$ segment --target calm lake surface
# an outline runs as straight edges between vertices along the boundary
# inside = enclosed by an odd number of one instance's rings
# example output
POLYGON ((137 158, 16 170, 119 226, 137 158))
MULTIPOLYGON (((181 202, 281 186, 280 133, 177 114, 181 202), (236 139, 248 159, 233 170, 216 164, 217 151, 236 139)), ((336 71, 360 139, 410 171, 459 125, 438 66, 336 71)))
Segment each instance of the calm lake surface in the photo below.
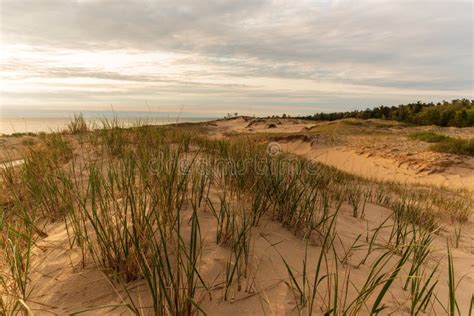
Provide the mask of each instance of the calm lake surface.
MULTIPOLYGON (((30 132, 34 133, 43 132, 61 131, 67 129, 69 123, 72 122, 70 118, 0 118, 0 134, 26 133, 30 132)), ((119 118, 117 119, 120 125, 127 127, 133 126, 138 124, 157 125, 161 125, 177 123, 192 122, 201 122, 213 120, 216 118, 152 118, 148 117, 140 118, 134 117, 132 118, 119 118)), ((102 127, 103 118, 85 118, 88 125, 92 128, 98 128, 102 127)))

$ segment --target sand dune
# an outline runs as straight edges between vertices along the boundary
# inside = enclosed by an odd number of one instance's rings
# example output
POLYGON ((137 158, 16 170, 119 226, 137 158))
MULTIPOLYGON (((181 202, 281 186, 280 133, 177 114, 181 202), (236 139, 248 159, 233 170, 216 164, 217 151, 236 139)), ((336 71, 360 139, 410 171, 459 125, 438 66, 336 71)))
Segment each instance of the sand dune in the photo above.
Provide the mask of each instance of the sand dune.
MULTIPOLYGON (((253 226, 249 232, 249 251, 244 272, 229 286, 225 286, 226 275, 236 262, 231 246, 216 241, 219 222, 210 205, 222 208, 221 200, 230 194, 228 207, 241 216, 254 207, 250 196, 235 196, 221 184, 210 186, 207 194, 210 204, 203 204, 197 212, 201 235, 200 244, 200 257, 197 268, 208 289, 198 287, 193 299, 207 315, 295 315, 308 313, 308 306, 299 306, 298 285, 309 291, 315 274, 324 241, 318 230, 310 230, 302 223, 289 225, 281 222, 273 212, 265 213, 258 225, 253 226)), ((197 126, 208 139, 230 140, 244 139, 250 143, 276 142, 281 151, 324 164, 368 180, 354 183, 355 189, 359 186, 370 191, 385 182, 398 183, 393 192, 385 193, 390 198, 402 187, 409 191, 415 183, 440 190, 435 199, 442 199, 445 193, 456 196, 454 189, 474 190, 473 158, 432 155, 450 161, 441 168, 436 160, 424 170, 412 162, 418 159, 424 161, 431 153, 418 144, 403 145, 383 139, 385 146, 379 151, 375 150, 380 141, 370 128, 355 130, 352 126, 338 123, 317 123, 309 121, 242 118, 236 118, 177 128, 192 130, 197 126), (409 149, 414 151, 407 162, 400 161, 409 149)), ((131 309, 124 305, 132 301, 143 315, 153 315, 153 306, 148 286, 143 277, 127 283, 111 276, 110 272, 77 245, 73 245, 64 224, 68 219, 52 221, 46 219, 38 222, 43 233, 33 248, 30 278, 31 290, 27 303, 33 313, 61 315, 80 312, 87 315, 106 314, 131 314, 131 309)), ((396 224, 393 210, 374 202, 374 198, 363 203, 363 216, 354 216, 354 205, 347 198, 337 207, 332 202, 328 208, 329 216, 337 211, 332 248, 325 256, 322 265, 326 276, 318 287, 316 315, 326 314, 335 283, 348 302, 360 295, 357 289, 362 289, 378 259, 383 257, 390 245, 396 224), (373 250, 368 246, 371 239, 376 246, 373 250)), ((444 315, 447 311, 449 277, 446 242, 452 243, 457 230, 462 230, 457 245, 452 251, 455 267, 455 279, 461 281, 456 291, 457 300, 462 314, 466 314, 473 294, 474 273, 472 243, 474 232, 472 210, 468 210, 467 220, 461 223, 445 220, 450 216, 439 216, 438 229, 432 235, 427 271, 438 265, 436 274, 437 282, 435 295, 440 303, 432 302, 427 309, 429 314, 444 315)), ((388 307, 381 314, 409 314, 412 295, 402 286, 409 271, 405 266, 382 302, 388 307)), ((80 161, 101 158, 102 152, 78 142, 73 135, 63 135, 74 147, 75 159, 80 161)), ((187 199, 180 212, 183 242, 189 242, 193 212, 192 206, 187 199)), ((6 139, 4 143, 13 144, 17 158, 28 153, 28 146, 42 146, 38 138, 24 142, 20 139, 6 139)), ((394 140, 406 139, 403 127, 390 126, 385 136, 394 140)), ((393 253, 387 258, 386 267, 397 266, 400 253, 393 253)), ((365 304, 369 306, 375 303, 378 291, 366 297, 365 304)), ((352 313, 363 315, 369 313, 367 308, 352 313)), ((346 307, 341 296, 337 304, 341 309, 346 307)), ((432 203, 420 194, 420 203, 432 203)), ((200 149, 191 147, 190 152, 200 153, 200 149)), ((122 197, 113 203, 122 203, 122 197)), ((89 231, 95 231, 89 222, 89 231)))

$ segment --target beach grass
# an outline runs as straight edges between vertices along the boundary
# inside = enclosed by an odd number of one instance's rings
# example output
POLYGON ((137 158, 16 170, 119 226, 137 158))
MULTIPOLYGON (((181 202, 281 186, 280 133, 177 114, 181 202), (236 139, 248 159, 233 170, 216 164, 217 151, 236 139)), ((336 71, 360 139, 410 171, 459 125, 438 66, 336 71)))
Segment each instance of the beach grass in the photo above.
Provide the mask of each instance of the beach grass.
POLYGON ((474 156, 474 138, 466 139, 458 138, 440 134, 432 132, 416 132, 409 135, 409 137, 412 139, 418 140, 434 144, 430 146, 430 149, 434 151, 453 154, 470 156, 474 156))

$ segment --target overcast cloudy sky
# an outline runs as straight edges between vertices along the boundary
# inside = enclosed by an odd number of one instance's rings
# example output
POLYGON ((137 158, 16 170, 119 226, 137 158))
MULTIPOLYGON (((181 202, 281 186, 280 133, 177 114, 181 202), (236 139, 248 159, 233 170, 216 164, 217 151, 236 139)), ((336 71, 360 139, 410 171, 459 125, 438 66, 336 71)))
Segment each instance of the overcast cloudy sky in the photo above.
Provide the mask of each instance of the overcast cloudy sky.
POLYGON ((236 111, 249 114, 308 113, 370 107, 382 104, 392 105, 415 100, 434 101, 473 96, 473 2, 449 0, 391 0, 293 0, 204 1, 100 0, 43 0, 39 1, 1 0, 2 85, 1 104, 3 116, 13 111, 72 110, 109 110, 112 103, 114 110, 200 113, 204 115, 218 115, 236 111))

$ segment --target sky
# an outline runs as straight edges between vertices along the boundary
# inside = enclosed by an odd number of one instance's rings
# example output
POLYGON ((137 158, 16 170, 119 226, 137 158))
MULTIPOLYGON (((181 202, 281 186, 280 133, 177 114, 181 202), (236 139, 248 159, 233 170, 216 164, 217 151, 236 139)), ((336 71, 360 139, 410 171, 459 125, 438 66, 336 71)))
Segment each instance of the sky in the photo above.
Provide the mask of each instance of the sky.
POLYGON ((394 105, 414 101, 438 101, 473 97, 473 2, 452 0, 268 0, 223 1, 97 0, 0 0, 1 82, 1 115, 43 113, 50 111, 152 111, 214 117, 236 112, 249 115, 298 114, 359 109, 381 105, 394 105))

